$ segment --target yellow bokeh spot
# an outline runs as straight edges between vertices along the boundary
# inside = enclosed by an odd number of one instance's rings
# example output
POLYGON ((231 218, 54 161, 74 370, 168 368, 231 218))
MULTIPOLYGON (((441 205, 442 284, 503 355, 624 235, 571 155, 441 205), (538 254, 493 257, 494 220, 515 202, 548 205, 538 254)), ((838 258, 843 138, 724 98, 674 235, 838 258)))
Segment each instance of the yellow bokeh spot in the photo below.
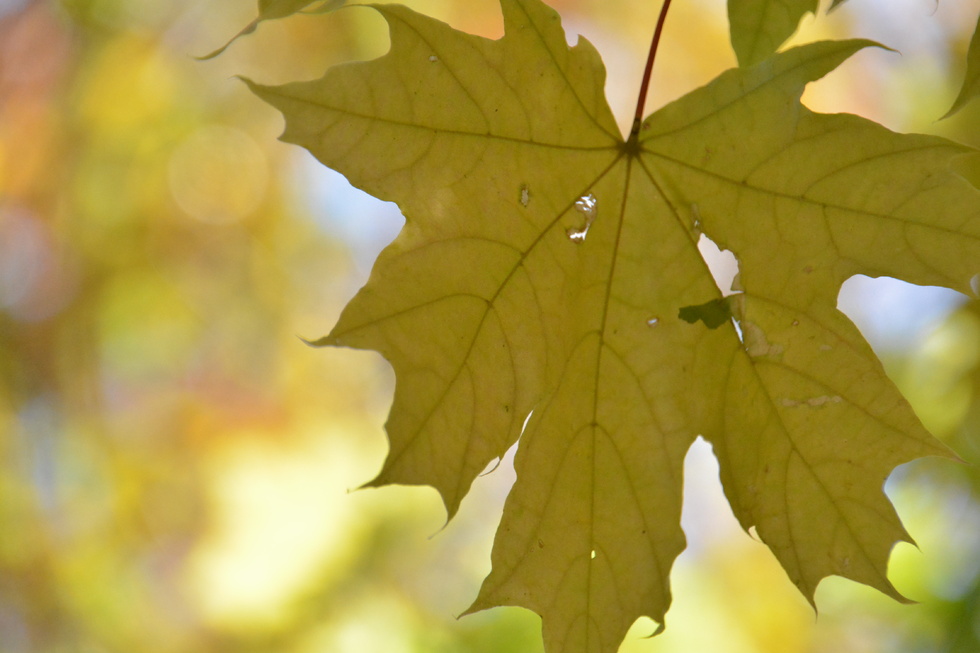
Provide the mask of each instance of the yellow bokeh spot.
POLYGON ((271 630, 288 624, 292 601, 311 588, 321 588, 350 562, 362 545, 361 522, 355 514, 346 491, 364 480, 358 461, 362 453, 341 443, 358 439, 349 433, 337 438, 326 438, 320 433, 285 443, 242 435, 234 444, 216 451, 210 460, 214 518, 214 525, 190 560, 188 583, 206 621, 222 628, 237 631, 271 630))
POLYGON ((252 138, 239 129, 222 126, 209 126, 194 132, 176 148, 171 157, 169 167, 169 183, 174 200, 188 215, 207 223, 226 224, 240 220, 254 211, 264 197, 268 179, 268 167, 265 155, 252 138))
POLYGON ((87 70, 81 89, 79 107, 82 115, 96 135, 117 140, 134 134, 145 135, 153 132, 147 129, 148 125, 171 115, 173 102, 176 97, 176 72, 172 63, 161 51, 155 42, 140 35, 133 34, 113 41, 107 45, 87 70))

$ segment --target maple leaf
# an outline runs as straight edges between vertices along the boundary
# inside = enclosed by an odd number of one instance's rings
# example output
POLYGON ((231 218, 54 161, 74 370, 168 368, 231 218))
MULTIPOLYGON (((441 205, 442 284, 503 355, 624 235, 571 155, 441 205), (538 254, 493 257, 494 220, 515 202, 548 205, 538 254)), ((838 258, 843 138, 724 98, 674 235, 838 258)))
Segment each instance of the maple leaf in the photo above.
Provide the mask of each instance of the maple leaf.
POLYGON ((680 524, 683 456, 699 433, 713 444, 726 493, 743 528, 756 530, 809 601, 820 579, 836 573, 901 598, 886 577, 888 555, 895 542, 909 539, 881 487, 894 466, 925 455, 950 455, 923 428, 853 324, 835 307, 840 284, 852 275, 888 276, 965 291, 980 268, 980 192, 948 169, 951 158, 972 150, 937 137, 896 134, 857 116, 815 114, 799 103, 802 90, 870 42, 821 42, 785 51, 750 67, 735 69, 651 115, 624 141, 603 95, 604 71, 600 57, 586 39, 569 48, 557 14, 538 0, 501 0, 506 34, 497 42, 465 34, 401 6, 374 5, 390 25, 391 50, 378 60, 334 67, 319 80, 272 87, 246 82, 287 117, 283 139, 303 146, 357 187, 401 207, 407 222, 329 335, 314 344, 376 349, 394 366, 397 384, 387 425, 391 451, 373 484, 429 484, 439 490, 451 518, 476 476, 519 439, 515 481, 491 552, 493 567, 470 611, 501 605, 521 605, 541 614, 547 651, 614 651, 634 620, 644 614, 662 624, 670 601, 669 568, 686 543, 680 524), (739 293, 725 300, 697 250, 701 230, 740 261, 739 293))

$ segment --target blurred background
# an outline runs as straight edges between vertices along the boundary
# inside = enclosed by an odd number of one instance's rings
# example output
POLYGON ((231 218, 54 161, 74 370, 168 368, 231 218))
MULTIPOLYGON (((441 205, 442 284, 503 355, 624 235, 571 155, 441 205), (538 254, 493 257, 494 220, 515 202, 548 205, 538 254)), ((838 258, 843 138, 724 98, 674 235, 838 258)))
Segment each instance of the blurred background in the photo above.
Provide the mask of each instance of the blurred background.
MULTIPOLYGON (((375 353, 309 349, 297 338, 322 336, 366 278, 374 257, 402 225, 397 208, 366 197, 298 148, 277 142, 282 117, 251 95, 235 74, 269 84, 318 77, 332 63, 376 57, 388 48, 383 21, 368 8, 268 22, 210 62, 193 59, 218 47, 255 17, 252 0, 0 0, 0 653, 359 653, 540 652, 540 621, 529 612, 507 607, 459 619, 488 570, 491 539, 512 475, 508 461, 479 481, 449 526, 436 493, 426 487, 352 491, 377 473, 387 449, 382 429, 394 382, 389 368, 375 353)), ((920 549, 902 544, 892 556, 891 577, 917 605, 903 606, 859 585, 832 578, 820 585, 818 619, 763 546, 740 531, 724 501, 709 448, 699 441, 689 457, 684 524, 691 545, 674 567, 675 599, 665 634, 650 641, 651 623, 638 622, 622 650, 693 653, 974 652, 980 650, 980 468, 924 459, 893 474, 887 488, 920 549)), ((864 51, 806 93, 805 102, 816 110, 857 112, 898 131, 926 131, 980 147, 980 101, 939 123, 957 93, 980 0, 852 0, 828 16, 806 19, 796 41, 856 35, 877 39, 902 52, 864 51)), ((970 463, 980 463, 980 307, 957 293, 855 277, 842 290, 841 305, 864 331, 926 424, 970 463)), ((622 126, 628 123, 659 2, 635 0, 553 0, 572 41, 582 32, 602 51, 609 72, 608 95, 622 126)), ((674 2, 647 106, 654 108, 706 82, 735 61, 727 42, 724 0, 674 2)), ((463 30, 497 38, 502 30, 496 0, 402 0, 463 30)))

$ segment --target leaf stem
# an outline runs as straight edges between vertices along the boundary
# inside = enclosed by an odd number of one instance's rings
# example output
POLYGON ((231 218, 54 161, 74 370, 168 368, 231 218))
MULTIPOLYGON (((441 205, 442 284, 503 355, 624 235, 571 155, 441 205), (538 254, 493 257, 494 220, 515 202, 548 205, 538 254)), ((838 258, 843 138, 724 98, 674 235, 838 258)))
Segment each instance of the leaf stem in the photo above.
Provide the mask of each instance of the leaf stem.
POLYGON ((654 61, 661 37, 666 17, 672 0, 664 0, 660 12, 652 40, 641 84, 635 115, 630 135, 632 139, 638 136, 642 119, 642 115, 653 67, 654 61))

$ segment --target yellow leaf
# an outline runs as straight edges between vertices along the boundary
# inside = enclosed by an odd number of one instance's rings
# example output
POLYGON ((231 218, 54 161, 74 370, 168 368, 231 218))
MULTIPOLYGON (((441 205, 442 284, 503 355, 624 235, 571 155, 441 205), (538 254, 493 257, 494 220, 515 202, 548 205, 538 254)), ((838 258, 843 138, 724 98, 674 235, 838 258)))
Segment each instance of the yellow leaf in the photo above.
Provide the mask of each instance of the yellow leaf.
POLYGON ((949 160, 970 149, 936 137, 898 135, 858 116, 813 114, 798 102, 805 85, 829 72, 868 41, 820 42, 732 71, 646 118, 639 133, 623 140, 603 96, 604 68, 587 40, 569 48, 557 14, 537 0, 502 0, 506 35, 497 42, 471 36, 397 5, 374 6, 390 24, 392 50, 378 60, 335 67, 320 80, 273 87, 247 83, 287 117, 283 140, 299 144, 375 197, 397 202, 407 219, 402 233, 380 256, 369 280, 320 344, 379 350, 393 365, 398 383, 387 429, 392 449, 374 484, 432 484, 453 516, 475 477, 519 438, 516 484, 509 495, 492 554, 493 567, 470 611, 517 604, 542 614, 547 651, 613 652, 634 620, 644 614, 662 624, 670 601, 669 568, 686 543, 679 525, 683 455, 699 433, 714 445, 727 495, 743 527, 756 529, 808 600, 822 577, 840 574, 898 596, 885 574, 894 542, 909 539, 881 488, 894 466, 921 456, 949 452, 925 431, 855 327, 835 307, 840 284, 852 275, 889 276, 966 291, 980 270, 980 192, 948 169, 949 160), (724 302, 696 246, 702 230, 739 259, 741 291, 724 302))

